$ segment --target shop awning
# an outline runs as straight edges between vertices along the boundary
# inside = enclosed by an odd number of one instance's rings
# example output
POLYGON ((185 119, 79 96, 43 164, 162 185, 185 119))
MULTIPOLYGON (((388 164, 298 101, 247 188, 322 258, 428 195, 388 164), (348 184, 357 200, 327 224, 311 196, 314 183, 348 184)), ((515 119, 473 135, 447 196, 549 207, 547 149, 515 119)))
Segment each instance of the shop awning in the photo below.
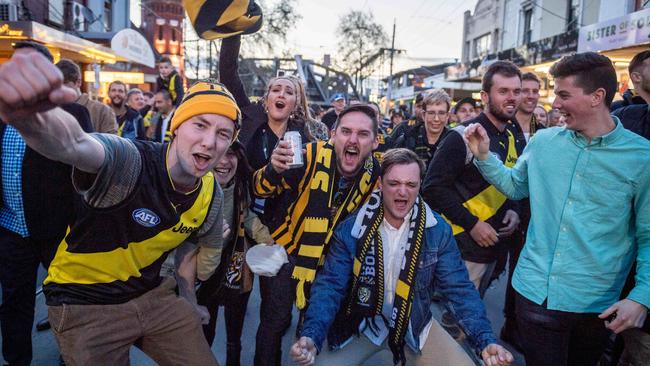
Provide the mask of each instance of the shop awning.
POLYGON ((119 61, 136 63, 140 63, 139 60, 133 60, 128 58, 123 55, 119 55, 112 49, 64 32, 58 30, 36 22, 26 21, 19 21, 15 22, 0 22, 0 53, 4 56, 8 56, 13 52, 11 44, 21 40, 30 40, 42 43, 60 54, 56 56, 68 58, 84 63, 94 63, 113 64, 119 61))

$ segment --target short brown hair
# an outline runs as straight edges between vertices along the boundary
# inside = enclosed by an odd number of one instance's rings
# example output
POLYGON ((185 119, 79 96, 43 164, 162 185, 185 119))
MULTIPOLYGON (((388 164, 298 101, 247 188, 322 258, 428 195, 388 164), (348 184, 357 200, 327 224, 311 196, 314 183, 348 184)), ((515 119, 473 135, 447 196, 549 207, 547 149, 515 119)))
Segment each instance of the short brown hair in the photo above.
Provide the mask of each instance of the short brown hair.
POLYGON ((522 73, 521 80, 524 81, 532 81, 536 82, 541 85, 541 83, 537 75, 531 72, 527 72, 523 74, 522 73))
POLYGON ((518 77, 521 81, 522 75, 520 69, 516 65, 510 61, 505 61, 497 61, 491 64, 482 79, 482 90, 489 93, 493 84, 493 79, 494 75, 498 74, 507 77, 518 77))
POLYGON ((575 76, 575 85, 580 88, 586 93, 592 93, 602 87, 605 91, 605 106, 610 107, 617 88, 617 79, 614 67, 610 59, 604 56, 594 52, 577 53, 571 56, 566 56, 552 66, 549 72, 555 78, 563 78, 571 76, 575 76))
POLYGON ((108 90, 110 90, 113 85, 120 85, 124 87, 125 93, 125 95, 127 91, 127 87, 125 83, 119 80, 114 80, 116 81, 111 82, 108 87, 108 90))
POLYGON ((412 163, 416 163, 419 168, 420 177, 424 171, 425 167, 423 161, 419 159, 416 153, 408 149, 404 148, 393 148, 395 149, 390 149, 385 152, 382 157, 381 168, 382 175, 387 173, 393 165, 407 165, 412 163))
POLYGON ((167 63, 171 65, 172 63, 170 58, 166 56, 163 56, 159 58, 158 63, 159 64, 163 63, 167 63))
POLYGON ((429 93, 424 99, 422 104, 424 109, 429 105, 433 105, 443 103, 447 103, 447 111, 449 111, 451 107, 451 99, 444 89, 435 89, 429 93))
POLYGON ((350 113, 355 112, 360 112, 364 114, 370 118, 372 123, 372 131, 375 137, 378 133, 378 126, 376 114, 373 108, 366 104, 355 104, 347 107, 341 111, 332 129, 336 129, 338 127, 339 123, 343 116, 350 113))
POLYGON ((61 59, 56 65, 63 74, 63 79, 64 83, 71 83, 69 82, 75 83, 81 80, 81 71, 78 65, 72 61, 68 59, 61 59))
POLYGON ((634 56, 630 62, 628 69, 629 73, 635 72, 639 70, 637 69, 642 66, 643 62, 647 59, 650 58, 650 50, 649 50, 638 53, 634 56))

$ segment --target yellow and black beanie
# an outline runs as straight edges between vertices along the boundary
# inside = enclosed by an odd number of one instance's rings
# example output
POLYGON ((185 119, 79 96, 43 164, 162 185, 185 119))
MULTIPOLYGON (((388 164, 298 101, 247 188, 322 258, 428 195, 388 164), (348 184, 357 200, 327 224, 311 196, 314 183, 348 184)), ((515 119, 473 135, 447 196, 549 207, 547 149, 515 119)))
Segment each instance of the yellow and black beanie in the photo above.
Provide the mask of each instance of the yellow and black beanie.
POLYGON ((170 130, 172 134, 182 123, 197 115, 204 114, 216 114, 224 116, 232 120, 235 124, 235 134, 232 139, 236 138, 241 122, 241 113, 232 94, 227 90, 223 84, 215 82, 197 82, 190 87, 174 114, 171 121, 170 130))
POLYGON ((249 34, 257 32, 262 26, 263 17, 261 8, 252 0, 183 0, 183 5, 194 28, 197 33, 201 38, 209 40, 223 38, 240 34, 249 34))

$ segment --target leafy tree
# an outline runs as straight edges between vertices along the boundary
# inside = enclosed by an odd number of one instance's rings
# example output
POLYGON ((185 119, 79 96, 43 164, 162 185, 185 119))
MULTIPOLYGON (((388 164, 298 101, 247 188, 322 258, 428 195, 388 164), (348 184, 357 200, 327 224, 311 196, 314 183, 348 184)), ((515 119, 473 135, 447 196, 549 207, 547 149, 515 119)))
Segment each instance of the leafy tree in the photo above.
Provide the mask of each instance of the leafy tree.
POLYGON ((263 11, 264 23, 260 31, 253 34, 242 37, 242 51, 246 54, 262 52, 260 53, 269 53, 277 52, 280 46, 285 43, 288 34, 302 17, 297 11, 296 6, 296 0, 279 0, 270 5, 268 0, 264 1, 257 1, 263 11))
POLYGON ((373 62, 376 58, 377 52, 388 44, 388 37, 382 26, 375 22, 373 13, 353 10, 341 17, 335 33, 339 39, 339 43, 338 56, 340 65, 347 72, 355 75, 355 83, 358 89, 361 85, 363 79, 367 77, 374 71, 373 62))

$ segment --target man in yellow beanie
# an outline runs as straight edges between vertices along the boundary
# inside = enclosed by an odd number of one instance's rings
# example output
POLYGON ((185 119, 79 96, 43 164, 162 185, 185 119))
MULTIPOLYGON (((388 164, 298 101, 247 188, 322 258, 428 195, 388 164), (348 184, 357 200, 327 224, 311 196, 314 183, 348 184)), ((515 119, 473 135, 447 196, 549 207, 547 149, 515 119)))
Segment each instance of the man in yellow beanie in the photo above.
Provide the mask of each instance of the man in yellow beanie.
POLYGON ((190 88, 172 121, 172 141, 166 144, 128 140, 108 134, 88 134, 82 131, 72 116, 62 110, 59 105, 76 100, 76 93, 64 85, 60 71, 37 52, 16 54, 0 68, 0 83, 5 87, 0 96, 0 120, 16 129, 31 148, 47 157, 73 166, 73 183, 84 202, 58 248, 43 286, 50 321, 64 360, 70 365, 127 365, 129 360, 129 347, 135 343, 160 365, 218 365, 202 333, 198 314, 194 306, 174 293, 174 279, 160 279, 160 268, 168 253, 185 241, 193 241, 197 230, 207 231, 198 245, 210 245, 222 236, 221 191, 211 172, 237 134, 240 112, 229 92, 219 84, 199 83, 190 88))

